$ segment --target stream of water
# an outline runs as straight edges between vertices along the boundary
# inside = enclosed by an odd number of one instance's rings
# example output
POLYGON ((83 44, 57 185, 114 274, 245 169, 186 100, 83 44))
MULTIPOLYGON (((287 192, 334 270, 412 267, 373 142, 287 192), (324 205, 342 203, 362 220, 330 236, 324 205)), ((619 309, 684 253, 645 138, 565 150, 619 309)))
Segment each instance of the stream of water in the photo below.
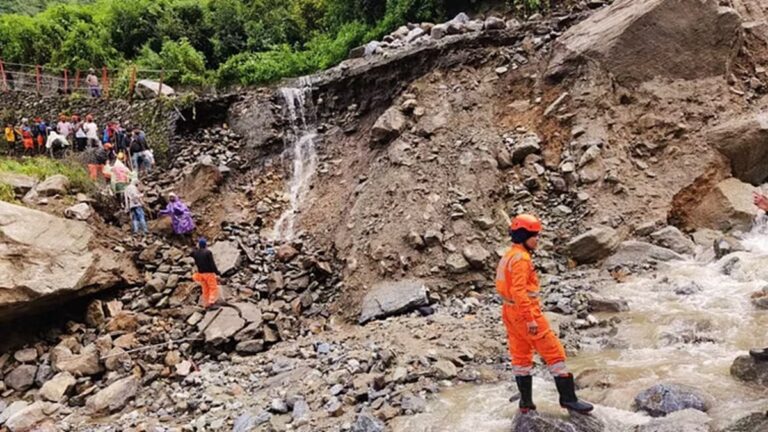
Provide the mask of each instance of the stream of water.
POLYGON ((313 124, 307 120, 311 102, 311 84, 307 81, 301 81, 296 88, 281 88, 280 92, 284 101, 290 124, 290 145, 286 150, 286 156, 292 160, 292 171, 288 186, 289 206, 275 223, 274 232, 276 238, 284 240, 291 240, 295 235, 296 218, 307 195, 318 163, 315 142, 317 134, 313 124))
MULTIPOLYGON (((628 299, 630 311, 619 314, 622 320, 617 337, 623 349, 588 347, 568 362, 575 373, 589 369, 600 369, 610 375, 612 384, 608 389, 586 389, 579 392, 581 397, 596 404, 595 414, 606 423, 606 431, 615 432, 631 431, 634 425, 646 423, 650 418, 632 410, 634 397, 645 388, 662 381, 690 385, 713 397, 714 403, 709 413, 714 427, 721 428, 752 412, 765 410, 768 405, 768 390, 745 384, 730 376, 729 369, 734 359, 751 348, 768 346, 768 313, 757 309, 750 303, 750 294, 762 288, 768 280, 768 232, 764 224, 745 236, 743 243, 749 252, 738 252, 715 261, 704 253, 694 260, 669 263, 655 272, 604 288, 603 295, 628 299), (693 284, 693 294, 675 294, 675 288, 693 284)), ((455 431, 477 432, 508 431, 518 408, 507 400, 512 393, 509 383, 496 385, 464 385, 446 389, 425 413, 402 419, 393 430, 416 432, 455 431)), ((568 416, 556 405, 557 395, 552 380, 543 374, 534 378, 534 398, 540 412, 568 416)))

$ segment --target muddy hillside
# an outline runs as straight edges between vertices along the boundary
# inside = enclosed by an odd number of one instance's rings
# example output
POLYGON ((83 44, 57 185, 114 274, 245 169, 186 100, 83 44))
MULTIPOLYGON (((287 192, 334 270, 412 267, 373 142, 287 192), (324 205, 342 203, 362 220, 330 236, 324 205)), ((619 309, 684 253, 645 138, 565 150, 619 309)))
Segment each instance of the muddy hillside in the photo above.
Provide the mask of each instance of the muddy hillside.
POLYGON ((765 343, 768 235, 752 196, 768 179, 768 0, 596 0, 568 3, 529 17, 459 15, 446 23, 413 23, 351 52, 350 58, 332 69, 269 87, 167 101, 68 101, 8 93, 0 101, 18 111, 91 112, 100 118, 143 127, 157 146, 158 165, 141 179, 151 234, 133 237, 127 213, 105 187, 75 188, 64 175, 41 179, 0 171, 0 182, 12 186, 16 200, 0 204, 0 408, 0 431, 511 431, 647 432, 656 431, 726 432, 767 430, 768 366, 745 352, 765 343), (591 416, 560 410, 552 381, 539 359, 533 376, 538 412, 521 415, 495 283, 496 265, 509 246, 509 219, 520 212, 537 214, 545 225, 535 257, 546 315, 565 346, 580 395, 597 406, 591 416), (197 237, 205 236, 221 273, 222 301, 216 309, 202 309, 192 251, 197 237), (167 218, 159 217, 174 192, 189 206, 197 226, 194 237, 176 237, 167 218))

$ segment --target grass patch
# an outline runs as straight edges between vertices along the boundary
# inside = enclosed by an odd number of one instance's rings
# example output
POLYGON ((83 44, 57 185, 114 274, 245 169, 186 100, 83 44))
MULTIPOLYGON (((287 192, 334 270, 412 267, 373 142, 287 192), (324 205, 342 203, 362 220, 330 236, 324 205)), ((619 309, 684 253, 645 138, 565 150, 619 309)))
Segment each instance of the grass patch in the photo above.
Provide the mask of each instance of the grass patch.
POLYGON ((16 202, 15 194, 13 189, 9 184, 0 183, 0 201, 11 202, 11 203, 16 202))
MULTIPOLYGON (((71 188, 82 191, 88 191, 94 186, 88 175, 88 173, 84 166, 78 162, 65 160, 56 160, 42 156, 30 158, 19 159, 0 157, 0 171, 21 174, 36 178, 41 181, 50 176, 60 174, 64 175, 71 181, 71 188)), ((6 200, 7 188, 3 187, 8 185, 0 185, 0 199, 6 200)), ((12 189, 9 196, 13 197, 12 189)))

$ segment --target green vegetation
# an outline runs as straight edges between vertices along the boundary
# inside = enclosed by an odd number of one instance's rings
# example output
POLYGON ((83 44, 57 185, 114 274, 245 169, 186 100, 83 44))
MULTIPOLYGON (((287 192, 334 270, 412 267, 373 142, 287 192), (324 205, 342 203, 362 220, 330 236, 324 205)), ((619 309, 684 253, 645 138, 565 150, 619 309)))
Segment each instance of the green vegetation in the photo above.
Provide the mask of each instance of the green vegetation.
MULTIPOLYGON (((0 7, 0 11, 17 11, 22 13, 0 15, 0 55, 6 62, 44 65, 55 67, 84 70, 92 66, 123 68, 132 63, 145 68, 171 70, 165 78, 167 83, 198 86, 205 85, 258 84, 312 72, 332 66, 345 58, 351 48, 380 37, 406 22, 440 21, 460 11, 476 9, 483 1, 469 0, 99 0, 91 1, 13 0, 9 6, 0 7), (25 15, 38 7, 46 8, 33 16, 25 15)), ((486 1, 531 12, 539 7, 539 0, 486 1)), ((121 76, 117 82, 125 82, 127 77, 121 76)))
MULTIPOLYGON (((73 188, 82 191, 87 191, 94 186, 83 165, 74 161, 66 161, 56 160, 43 156, 30 158, 18 159, 4 157, 0 157, 0 172, 7 172, 21 174, 36 178, 42 180, 52 175, 61 174, 66 176, 70 181, 73 188)), ((14 191, 10 190, 10 195, 11 199, 6 199, 8 194, 7 187, 0 186, 0 200, 8 201, 12 201, 14 191)))

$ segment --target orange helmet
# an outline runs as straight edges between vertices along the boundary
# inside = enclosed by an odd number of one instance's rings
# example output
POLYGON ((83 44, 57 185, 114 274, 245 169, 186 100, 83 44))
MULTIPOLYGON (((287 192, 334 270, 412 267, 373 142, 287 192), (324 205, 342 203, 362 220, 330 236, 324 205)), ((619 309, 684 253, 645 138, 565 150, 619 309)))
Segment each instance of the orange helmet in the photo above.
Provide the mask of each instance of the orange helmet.
POLYGON ((542 231, 542 224, 541 220, 534 216, 529 214, 520 214, 513 219, 509 227, 510 231, 514 231, 520 229, 524 229, 530 232, 534 233, 538 233, 542 231))

